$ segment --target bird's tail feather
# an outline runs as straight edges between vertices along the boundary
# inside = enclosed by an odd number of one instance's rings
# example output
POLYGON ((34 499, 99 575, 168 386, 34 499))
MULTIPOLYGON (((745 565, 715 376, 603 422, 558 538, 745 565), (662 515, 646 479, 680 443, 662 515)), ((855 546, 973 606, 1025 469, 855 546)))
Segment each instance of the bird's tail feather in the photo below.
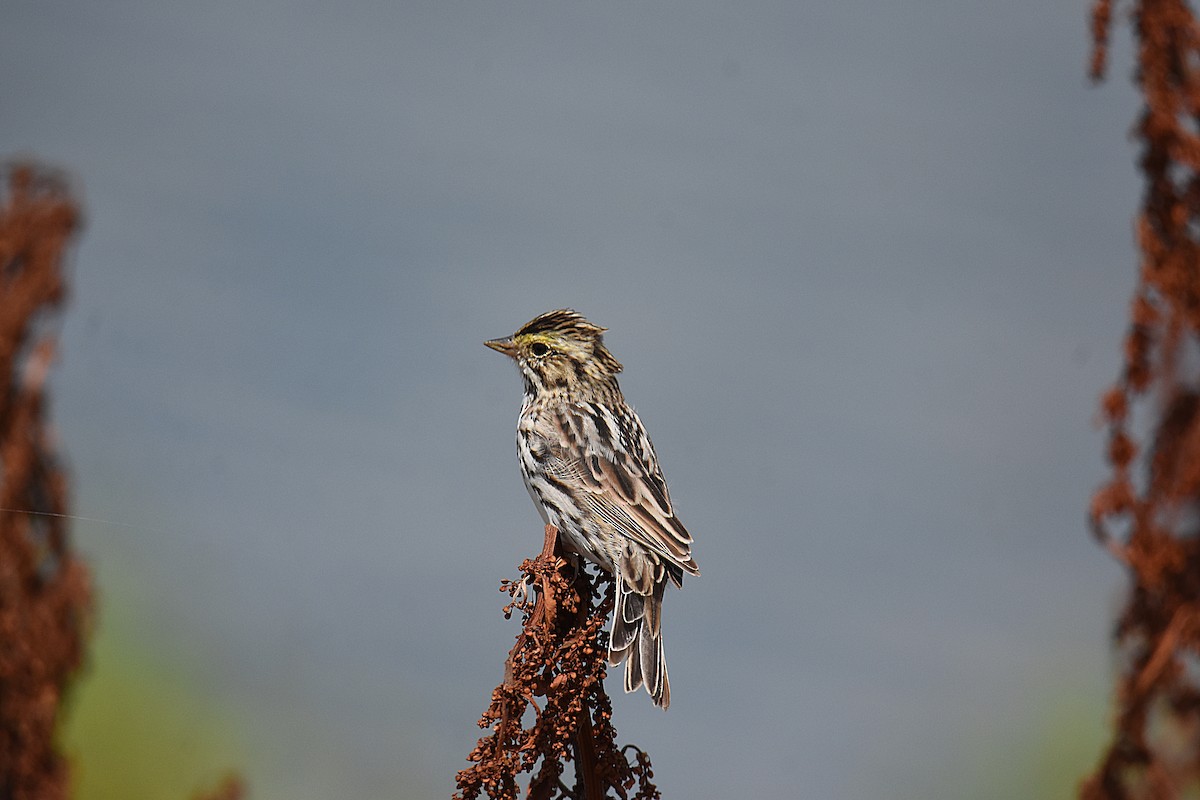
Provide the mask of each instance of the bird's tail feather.
POLYGON ((661 606, 666 583, 664 575, 653 583, 650 594, 642 594, 626 583, 618 570, 616 590, 616 605, 610 637, 609 660, 613 665, 625 660, 624 690, 631 693, 644 685, 656 705, 666 709, 670 702, 670 691, 661 632, 661 606))

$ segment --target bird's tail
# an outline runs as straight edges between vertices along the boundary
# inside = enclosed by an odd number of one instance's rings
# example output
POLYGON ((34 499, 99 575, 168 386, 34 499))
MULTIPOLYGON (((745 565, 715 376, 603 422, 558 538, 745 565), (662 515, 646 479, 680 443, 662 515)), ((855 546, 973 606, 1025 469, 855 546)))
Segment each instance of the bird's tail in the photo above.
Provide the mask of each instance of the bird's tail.
POLYGON ((629 693, 644 685, 655 705, 665 709, 670 705, 670 690, 661 632, 661 606, 668 576, 660 573, 650 586, 645 587, 649 592, 641 592, 621 575, 622 571, 617 569, 615 608, 609 646, 609 660, 612 665, 625 661, 624 690, 629 693))

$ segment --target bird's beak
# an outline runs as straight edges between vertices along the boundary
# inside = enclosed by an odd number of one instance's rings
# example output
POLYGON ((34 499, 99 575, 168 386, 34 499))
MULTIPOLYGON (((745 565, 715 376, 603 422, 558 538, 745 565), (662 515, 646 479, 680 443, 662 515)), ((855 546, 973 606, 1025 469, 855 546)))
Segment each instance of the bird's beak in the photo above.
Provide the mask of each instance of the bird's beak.
POLYGON ((502 338, 484 341, 484 344, 490 348, 515 359, 517 350, 516 345, 511 336, 502 338))

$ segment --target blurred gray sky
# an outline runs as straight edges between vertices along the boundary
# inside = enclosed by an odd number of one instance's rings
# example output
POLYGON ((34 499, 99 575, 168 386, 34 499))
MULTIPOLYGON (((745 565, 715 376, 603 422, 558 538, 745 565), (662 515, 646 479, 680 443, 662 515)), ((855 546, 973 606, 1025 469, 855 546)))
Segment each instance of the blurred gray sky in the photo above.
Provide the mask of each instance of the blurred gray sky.
POLYGON ((1087 86, 1086 3, 767 3, 123 2, 9 1, 0 12, 0 155, 35 154, 76 176, 87 211, 53 401, 76 480, 78 513, 143 527, 80 526, 81 547, 120 580, 101 591, 138 609, 136 626, 220 699, 267 721, 249 734, 260 757, 249 776, 256 798, 329 797, 322 753, 348 760, 343 796, 449 795, 516 629, 500 617, 496 584, 541 544, 540 524, 517 475, 513 439, 520 389, 512 366, 480 344, 553 307, 573 306, 610 330, 606 342, 627 368, 622 385, 652 433, 704 575, 666 601, 674 706, 663 716, 641 695, 616 698, 617 729, 652 754, 659 783, 672 798, 954 796, 938 779, 958 758, 1030 729, 1062 698, 1106 708, 1106 634, 1121 574, 1086 537, 1087 496, 1104 474, 1095 400, 1115 374, 1134 267, 1130 220, 1140 191, 1127 134, 1137 107, 1122 46, 1109 85, 1087 86), (312 721, 310 736, 270 720, 312 721))

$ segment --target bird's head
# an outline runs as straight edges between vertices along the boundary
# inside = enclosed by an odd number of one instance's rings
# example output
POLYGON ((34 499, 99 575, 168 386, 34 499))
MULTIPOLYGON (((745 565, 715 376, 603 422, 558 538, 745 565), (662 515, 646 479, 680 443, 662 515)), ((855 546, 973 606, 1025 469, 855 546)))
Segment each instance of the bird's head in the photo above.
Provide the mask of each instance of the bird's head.
POLYGON ((573 309, 561 309, 542 314, 527 323, 511 336, 484 342, 487 346, 514 359, 526 380, 526 386, 539 394, 546 392, 561 392, 573 397, 586 397, 614 384, 615 377, 623 367, 604 346, 602 334, 606 329, 590 322, 573 309))

